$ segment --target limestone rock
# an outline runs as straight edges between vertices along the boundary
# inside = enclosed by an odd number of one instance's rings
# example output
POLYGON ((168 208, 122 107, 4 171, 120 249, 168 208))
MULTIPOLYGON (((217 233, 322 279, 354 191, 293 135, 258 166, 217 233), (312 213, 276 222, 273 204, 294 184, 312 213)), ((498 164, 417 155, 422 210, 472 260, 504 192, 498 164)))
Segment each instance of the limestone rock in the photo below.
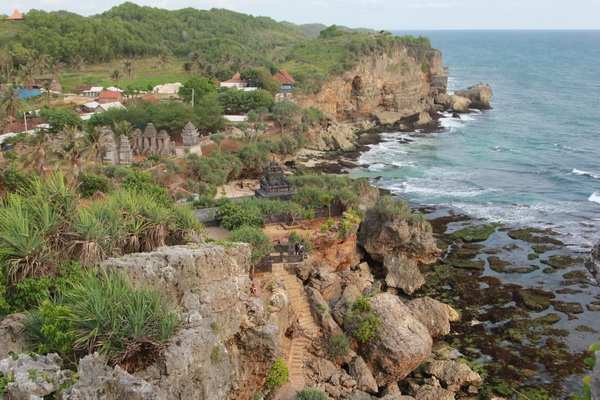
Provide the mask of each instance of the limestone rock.
POLYGON ((422 385, 416 392, 414 398, 417 400, 455 400, 455 394, 451 391, 442 388, 429 385, 422 385))
POLYGON ((385 280, 388 287, 397 288, 402 289, 406 294, 410 295, 420 288, 426 282, 417 265, 417 262, 413 260, 402 260, 394 256, 386 256, 384 259, 384 268, 388 271, 385 280))
POLYGON ((415 398, 411 396, 404 395, 398 394, 387 394, 380 399, 385 400, 415 400, 415 398))
POLYGON ((372 208, 367 211, 365 218, 358 229, 358 242, 375 261, 383 262, 385 255, 395 256, 401 259, 412 259, 422 263, 429 264, 435 262, 441 253, 432 234, 428 229, 426 223, 408 220, 399 215, 392 215, 372 208))
POLYGON ((351 126, 347 124, 336 122, 338 121, 332 119, 327 122, 327 127, 324 129, 320 129, 314 132, 315 137, 307 144, 307 148, 316 150, 333 151, 339 150, 348 151, 354 150, 356 147, 356 136, 351 126))
POLYGON ((61 370, 62 364, 62 360, 57 354, 52 353, 45 356, 39 355, 30 356, 22 353, 14 357, 9 357, 0 361, 0 375, 5 376, 11 374, 14 378, 13 382, 6 383, 5 389, 9 399, 37 399, 54 394, 63 383, 71 382, 76 379, 72 371, 68 370, 61 370))
POLYGON ((489 84, 479 83, 475 85, 467 88, 467 89, 455 91, 455 95, 464 97, 468 98, 471 102, 471 107, 482 110, 492 109, 491 108, 489 101, 493 96, 492 90, 489 84))
POLYGON ((355 390, 346 396, 345 397, 346 400, 372 400, 376 398, 367 393, 363 391, 359 390, 355 390))
POLYGON ((6 357, 10 352, 17 353, 24 351, 28 345, 27 336, 21 332, 23 325, 24 314, 12 314, 4 317, 0 320, 0 357, 6 357))
POLYGON ((168 398, 159 389, 142 379, 134 377, 117 367, 113 368, 108 366, 104 358, 95 353, 94 355, 89 355, 80 360, 78 367, 78 372, 79 378, 75 384, 62 392, 60 398, 63 400, 78 400, 100 398, 104 400, 165 400, 168 398), (98 396, 102 393, 102 397, 98 396))
POLYGON ((460 113, 465 113, 469 111, 469 107, 472 101, 465 97, 454 94, 447 97, 445 105, 451 109, 455 112, 460 113))
POLYGON ((415 123, 415 127, 424 127, 430 125, 434 122, 429 113, 430 112, 423 112, 419 113, 419 117, 417 121, 415 123))
POLYGON ((471 370, 471 369, 467 364, 448 360, 437 360, 430 363, 428 367, 428 373, 438 378, 446 385, 449 390, 456 391, 460 390, 461 387, 474 384, 476 385, 482 382, 481 376, 477 373, 471 370))
POLYGON ((317 323, 329 336, 333 336, 341 334, 342 330, 332 317, 330 306, 323 298, 319 291, 312 287, 308 287, 306 290, 310 304, 313 317, 317 323))
POLYGON ((370 298, 373 312, 377 314, 380 321, 378 332, 379 339, 375 341, 370 341, 361 345, 360 349, 377 382, 378 386, 383 386, 403 379, 429 357, 432 347, 432 339, 426 327, 412 315, 408 307, 403 304, 397 297, 389 293, 383 293, 370 298))
POLYGON ((368 367, 365 361, 359 355, 349 364, 349 374, 357 381, 357 385, 356 385, 358 389, 375 395, 378 391, 378 386, 372 373, 368 367))
POLYGON ((596 281, 600 281, 600 242, 598 242, 593 248, 588 257, 586 258, 585 265, 592 275, 596 280, 596 281))
POLYGON ((425 325, 434 339, 445 335, 450 332, 450 322, 453 315, 449 315, 449 309, 455 312, 452 308, 447 305, 429 297, 422 297, 410 301, 406 304, 416 318, 425 325))
POLYGON ((591 375, 591 380, 590 384, 591 392, 591 399, 600 399, 600 350, 595 353, 595 365, 591 375))
POLYGON ((380 111, 375 114, 375 118, 376 118, 380 125, 393 125, 405 116, 402 113, 390 111, 380 111))

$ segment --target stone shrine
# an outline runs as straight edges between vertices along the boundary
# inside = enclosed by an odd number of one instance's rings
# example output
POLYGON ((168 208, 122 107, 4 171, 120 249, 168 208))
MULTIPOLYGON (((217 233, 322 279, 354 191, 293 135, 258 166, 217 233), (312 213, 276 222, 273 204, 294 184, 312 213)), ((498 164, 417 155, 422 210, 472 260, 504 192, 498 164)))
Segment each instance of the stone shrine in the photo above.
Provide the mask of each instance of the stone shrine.
POLYGON ((260 180, 260 188, 255 190, 255 197, 285 200, 289 200, 297 191, 285 177, 283 166, 273 159, 265 169, 265 177, 260 180))
POLYGON ((138 129, 135 130, 132 136, 133 142, 133 153, 139 155, 151 155, 168 156, 174 154, 174 145, 170 139, 170 135, 165 130, 161 130, 160 134, 152 123, 148 123, 143 133, 138 129))
POLYGON ((196 127, 189 121, 184 127, 182 133, 182 142, 183 146, 189 147, 194 146, 198 144, 199 133, 196 127))
POLYGON ((115 139, 115 135, 113 131, 109 129, 104 129, 101 134, 104 138, 104 144, 102 147, 103 156, 102 161, 113 165, 120 164, 118 165, 130 166, 132 163, 132 157, 133 153, 129 141, 125 135, 121 135, 119 139, 119 145, 117 146, 115 139))

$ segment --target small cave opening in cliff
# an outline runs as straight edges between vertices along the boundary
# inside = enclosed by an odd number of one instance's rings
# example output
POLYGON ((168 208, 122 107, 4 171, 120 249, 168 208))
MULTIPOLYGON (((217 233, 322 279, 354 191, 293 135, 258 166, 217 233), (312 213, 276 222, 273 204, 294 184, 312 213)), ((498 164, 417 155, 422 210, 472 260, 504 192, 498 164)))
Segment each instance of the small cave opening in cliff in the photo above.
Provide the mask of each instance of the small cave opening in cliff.
POLYGON ((359 96, 363 94, 363 83, 362 78, 358 75, 354 77, 354 78, 351 85, 352 89, 352 95, 355 97, 359 96))

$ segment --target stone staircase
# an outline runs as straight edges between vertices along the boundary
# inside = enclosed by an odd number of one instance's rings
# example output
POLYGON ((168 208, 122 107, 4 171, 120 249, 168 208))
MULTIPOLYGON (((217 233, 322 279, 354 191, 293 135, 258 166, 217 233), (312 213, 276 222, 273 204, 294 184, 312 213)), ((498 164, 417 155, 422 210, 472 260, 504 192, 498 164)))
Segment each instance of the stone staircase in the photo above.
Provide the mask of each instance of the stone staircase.
POLYGON ((301 331, 301 334, 292 340, 289 357, 287 361, 290 373, 288 382, 281 387, 273 399, 278 400, 293 400, 296 392, 301 389, 306 385, 303 373, 303 361, 305 350, 313 340, 317 340, 320 335, 320 330, 313 318, 310 311, 310 305, 305 295, 303 286, 295 276, 287 272, 281 263, 272 264, 272 270, 274 277, 282 282, 288 293, 294 314, 298 318, 301 331))

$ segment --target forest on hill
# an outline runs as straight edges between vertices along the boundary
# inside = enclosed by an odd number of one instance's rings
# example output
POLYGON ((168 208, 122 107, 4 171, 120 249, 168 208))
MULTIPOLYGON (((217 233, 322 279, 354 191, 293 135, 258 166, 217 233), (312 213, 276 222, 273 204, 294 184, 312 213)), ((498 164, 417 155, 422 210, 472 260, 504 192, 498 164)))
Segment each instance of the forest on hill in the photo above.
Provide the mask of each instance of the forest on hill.
POLYGON ((251 68, 266 68, 274 72, 283 66, 301 82, 306 77, 322 79, 350 68, 355 65, 360 55, 377 48, 386 48, 398 41, 429 47, 428 39, 405 37, 401 38, 393 37, 387 32, 374 32, 334 26, 328 28, 317 24, 299 26, 286 22, 279 22, 267 17, 256 17, 222 9, 200 10, 192 8, 170 11, 127 2, 101 14, 85 17, 65 11, 51 12, 32 10, 25 14, 25 19, 20 21, 0 20, 0 68, 4 81, 9 81, 25 66, 35 69, 37 65, 47 64, 79 70, 83 64, 107 63, 116 60, 158 58, 164 65, 177 60, 186 72, 193 68, 209 79, 227 80, 236 72, 251 68))

